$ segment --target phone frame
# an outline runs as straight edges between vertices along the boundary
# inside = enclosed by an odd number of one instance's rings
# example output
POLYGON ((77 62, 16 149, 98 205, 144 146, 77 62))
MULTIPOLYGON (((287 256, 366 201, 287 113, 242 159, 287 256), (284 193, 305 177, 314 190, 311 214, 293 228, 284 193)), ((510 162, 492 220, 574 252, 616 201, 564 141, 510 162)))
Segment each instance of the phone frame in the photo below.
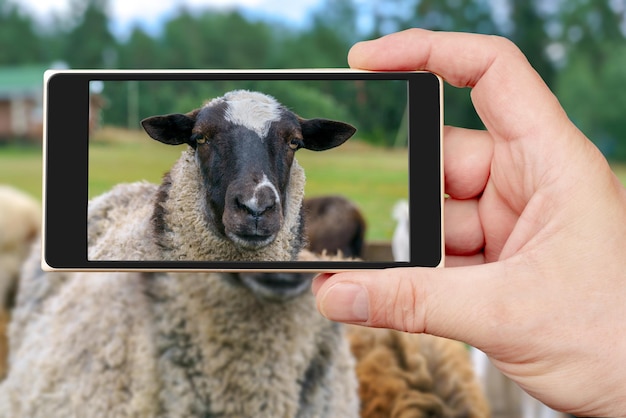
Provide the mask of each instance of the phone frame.
POLYGON ((44 75, 43 204, 42 251, 42 268, 47 271, 281 271, 314 272, 374 269, 397 267, 438 267, 443 265, 444 257, 443 210, 443 162, 442 143, 443 121, 443 81, 438 75, 426 72, 375 72, 341 69, 303 69, 299 70, 48 70, 44 75), (222 80, 406 80, 408 93, 409 204, 410 216, 410 262, 354 261, 324 261, 248 262, 210 261, 125 261, 88 260, 87 253, 88 152, 89 83, 94 80, 152 80, 156 81, 195 80, 201 81, 222 80))

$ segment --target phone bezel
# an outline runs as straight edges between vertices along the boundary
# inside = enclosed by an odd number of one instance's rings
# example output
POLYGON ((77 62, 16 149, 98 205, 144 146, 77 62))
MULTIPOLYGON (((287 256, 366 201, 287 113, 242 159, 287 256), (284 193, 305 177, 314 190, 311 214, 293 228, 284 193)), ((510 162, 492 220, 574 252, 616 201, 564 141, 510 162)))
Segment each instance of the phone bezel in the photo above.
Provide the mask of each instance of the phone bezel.
POLYGON ((443 170, 442 147, 443 115, 442 79, 436 75, 426 72, 373 72, 353 70, 309 70, 93 70, 50 70, 44 74, 44 147, 43 192, 44 213, 42 239, 42 267, 48 271, 208 271, 306 271, 311 272, 422 266, 437 267, 443 265, 444 251, 443 222, 443 170), (87 228, 89 83, 93 80, 186 80, 407 80, 409 107, 409 196, 410 222, 410 262, 353 261, 296 261, 274 262, 185 261, 122 261, 88 260, 87 255, 87 228))

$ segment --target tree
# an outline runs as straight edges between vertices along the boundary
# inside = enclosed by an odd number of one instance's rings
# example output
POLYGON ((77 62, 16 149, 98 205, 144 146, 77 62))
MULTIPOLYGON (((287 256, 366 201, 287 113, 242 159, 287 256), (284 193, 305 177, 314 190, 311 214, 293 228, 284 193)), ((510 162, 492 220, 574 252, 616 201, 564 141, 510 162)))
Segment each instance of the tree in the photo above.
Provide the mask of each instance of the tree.
POLYGON ((555 80, 556 72, 555 66, 546 52, 551 40, 545 30, 548 18, 538 10, 541 4, 545 4, 545 0, 525 1, 514 1, 510 1, 512 26, 509 37, 521 50, 526 56, 529 62, 542 77, 548 86, 553 86, 555 80))
POLYGON ((39 63, 42 59, 40 41, 37 35, 33 29, 33 22, 30 17, 20 12, 16 5, 9 3, 5 0, 0 0, 0 65, 13 65, 39 63))
POLYGON ((556 93, 575 124, 590 137, 607 157, 614 160, 626 161, 626 125, 624 117, 626 113, 626 95, 621 94, 626 83, 626 47, 623 43, 609 42, 598 46, 596 50, 569 56, 569 64, 561 73, 556 86, 556 93), (604 57, 600 63, 589 58, 597 55, 604 57))
POLYGON ((139 27, 134 27, 126 43, 119 46, 119 67, 133 69, 154 69, 162 67, 162 57, 161 53, 162 51, 161 47, 157 41, 151 37, 139 27))
POLYGON ((266 68, 269 64, 268 60, 274 41, 272 32, 268 25, 260 22, 256 23, 248 21, 237 11, 225 13, 209 10, 191 12, 182 8, 177 17, 167 23, 161 37, 162 53, 164 57, 164 67, 169 68, 266 68))
POLYGON ((108 6, 108 0, 73 0, 71 9, 76 12, 76 24, 67 34, 65 38, 64 59, 72 68, 99 68, 116 67, 115 53, 117 44, 108 27, 109 22, 106 10, 108 6))

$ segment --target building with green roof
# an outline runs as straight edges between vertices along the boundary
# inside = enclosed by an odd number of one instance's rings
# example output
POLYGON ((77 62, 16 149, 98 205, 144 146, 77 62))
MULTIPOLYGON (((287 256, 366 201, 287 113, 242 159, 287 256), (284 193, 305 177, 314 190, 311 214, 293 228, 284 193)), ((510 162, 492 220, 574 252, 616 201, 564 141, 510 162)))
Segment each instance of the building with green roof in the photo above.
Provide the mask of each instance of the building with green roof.
POLYGON ((31 142, 41 142, 43 129, 43 74, 48 67, 34 65, 30 66, 0 67, 0 143, 12 140, 27 140, 31 142))

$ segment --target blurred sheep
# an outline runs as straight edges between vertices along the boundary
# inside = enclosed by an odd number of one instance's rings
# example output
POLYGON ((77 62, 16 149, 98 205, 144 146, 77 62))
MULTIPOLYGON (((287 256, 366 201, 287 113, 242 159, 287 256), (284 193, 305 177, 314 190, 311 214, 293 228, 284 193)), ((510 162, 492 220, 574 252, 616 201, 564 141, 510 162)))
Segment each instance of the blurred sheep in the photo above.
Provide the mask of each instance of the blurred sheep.
POLYGON ((361 401, 361 418, 424 418, 429 417, 452 418, 484 418, 490 416, 489 406, 479 384, 474 375, 468 351, 463 343, 424 334, 410 334, 392 330, 350 326, 347 331, 353 353, 357 362, 356 371, 359 382, 359 394, 361 401))
POLYGON ((41 208, 39 203, 28 195, 8 185, 0 185, 0 380, 6 375, 8 348, 6 337, 6 332, 10 316, 9 311, 12 305, 17 287, 20 268, 23 261, 28 254, 31 244, 38 235, 41 228, 41 208))
POLYGON ((305 232, 308 242, 308 250, 321 255, 325 250, 328 255, 341 254, 346 257, 362 257, 366 228, 366 223, 359 209, 353 202, 342 196, 329 195, 304 199, 305 232))
POLYGON ((392 211, 392 217, 396 220, 397 224, 392 239, 392 252, 394 261, 410 261, 409 216, 409 206, 407 200, 402 200, 397 202, 392 211))
POLYGON ((31 244, 40 231, 41 227, 41 206, 36 200, 23 192, 7 185, 0 185, 0 306, 8 308, 13 297, 21 265, 28 254, 31 244))

